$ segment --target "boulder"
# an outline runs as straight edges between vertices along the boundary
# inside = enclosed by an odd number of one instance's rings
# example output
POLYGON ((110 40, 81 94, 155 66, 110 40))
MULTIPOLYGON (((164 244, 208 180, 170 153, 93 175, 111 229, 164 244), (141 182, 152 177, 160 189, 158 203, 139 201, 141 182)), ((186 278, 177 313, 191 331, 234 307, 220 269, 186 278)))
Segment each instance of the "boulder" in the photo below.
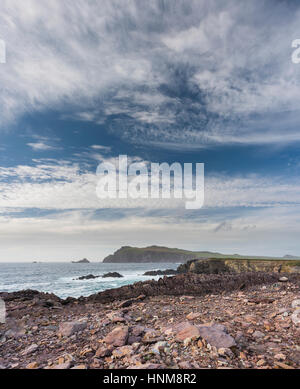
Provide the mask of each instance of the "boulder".
POLYGON ((104 340, 106 344, 115 346, 116 347, 121 347, 125 345, 126 345, 128 338, 129 331, 128 327, 124 327, 120 326, 118 328, 117 326, 114 330, 107 334, 104 340))
POLYGON ((198 312, 192 312, 190 313, 185 317, 189 320, 194 320, 200 317, 202 315, 198 312))
POLYGON ((87 326, 87 323, 83 321, 82 322, 76 321, 72 322, 67 322, 61 323, 59 327, 58 334, 62 336, 71 336, 77 332, 84 330, 87 326))
POLYGON ((104 278, 121 278, 124 276, 117 272, 110 272, 105 274, 101 277, 104 278))
POLYGON ((33 344, 31 345, 24 350, 21 354, 23 356, 25 356, 33 353, 38 350, 38 346, 37 344, 33 344))
POLYGON ((222 325, 217 324, 213 324, 209 326, 202 325, 204 326, 198 326, 198 329, 201 337, 208 343, 212 346, 214 346, 218 349, 223 348, 230 348, 236 346, 236 343, 233 337, 227 333, 226 327, 222 325))
POLYGON ((198 327, 189 323, 190 322, 185 322, 183 323, 179 323, 181 324, 176 327, 180 329, 179 330, 176 335, 176 339, 179 341, 183 341, 186 339, 191 338, 196 339, 200 337, 200 332, 198 327))
POLYGON ((294 324, 294 325, 299 326, 300 326, 300 308, 296 309, 294 313, 291 315, 291 319, 294 324))
POLYGON ((177 270, 173 269, 167 269, 165 270, 158 270, 148 271, 143 274, 145 276, 150 276, 167 275, 174 275, 178 274, 177 270))
POLYGON ((93 274, 89 274, 89 275, 78 277, 80 278, 73 279, 76 280, 87 280, 99 278, 101 276, 94 276, 93 274))

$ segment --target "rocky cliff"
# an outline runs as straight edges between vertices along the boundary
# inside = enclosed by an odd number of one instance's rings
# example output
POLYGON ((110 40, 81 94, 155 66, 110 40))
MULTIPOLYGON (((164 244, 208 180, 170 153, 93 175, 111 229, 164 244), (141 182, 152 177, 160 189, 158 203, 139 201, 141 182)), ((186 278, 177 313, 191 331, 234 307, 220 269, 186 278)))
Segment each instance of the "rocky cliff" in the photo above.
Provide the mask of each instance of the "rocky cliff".
POLYGON ((118 250, 112 255, 107 256, 102 262, 109 263, 140 263, 155 262, 159 263, 168 262, 185 262, 190 259, 195 258, 195 253, 190 251, 168 248, 166 247, 152 246, 144 248, 139 248, 135 247, 125 246, 118 250))
POLYGON ((190 272, 200 274, 212 274, 235 273, 261 271, 265 272, 294 273, 300 273, 300 260, 282 260, 272 259, 268 260, 264 259, 263 260, 253 259, 226 259, 215 258, 211 259, 197 259, 191 260, 184 264, 180 265, 177 269, 179 273, 186 273, 190 272))
POLYGON ((166 262, 173 263, 182 263, 196 258, 199 259, 216 259, 218 258, 227 259, 228 257, 232 259, 257 260, 271 259, 270 257, 242 256, 237 254, 227 255, 218 252, 200 251, 192 251, 175 248, 171 248, 159 246, 151 246, 143 248, 125 246, 122 247, 113 254, 106 257, 103 261, 105 263, 145 263, 149 262, 158 263, 162 263, 166 262))

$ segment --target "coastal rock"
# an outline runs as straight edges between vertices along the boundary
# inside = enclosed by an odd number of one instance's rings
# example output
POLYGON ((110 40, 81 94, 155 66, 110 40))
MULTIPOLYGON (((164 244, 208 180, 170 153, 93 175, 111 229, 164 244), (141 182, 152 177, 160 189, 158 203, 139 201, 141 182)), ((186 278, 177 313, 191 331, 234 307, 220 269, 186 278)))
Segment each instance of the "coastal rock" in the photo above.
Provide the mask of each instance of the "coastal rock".
POLYGON ((265 334, 260 331, 256 330, 252 335, 253 337, 258 339, 260 338, 264 338, 265 336, 265 334))
POLYGON ((299 326, 300 324, 300 308, 297 308, 293 314, 291 315, 291 319, 293 323, 297 326, 299 326))
POLYGON ((189 320, 194 320, 200 317, 202 315, 198 312, 192 312, 190 313, 185 317, 189 320))
POLYGON ((107 357, 111 355, 112 355, 112 353, 113 347, 106 347, 103 345, 99 347, 96 352, 95 357, 97 358, 101 357, 99 358, 107 357))
POLYGON ((138 325, 131 327, 131 335, 133 336, 137 336, 135 337, 141 336, 143 335, 145 331, 145 327, 138 325))
MULTIPOLYGON (((82 301, 89 302, 95 302, 106 303, 120 299, 120 296, 125 299, 129 299, 136 298, 141 295, 150 296, 172 295, 175 296, 199 296, 211 293, 217 293, 239 289, 243 286, 244 289, 251 286, 258 285, 266 285, 278 282, 278 275, 272 273, 254 272, 252 273, 226 274, 216 274, 212 275, 188 273, 184 274, 176 275, 172 277, 163 277, 156 281, 150 280, 143 282, 138 282, 132 285, 127 285, 117 288, 103 291, 82 299, 82 301)), ((290 275, 290 279, 297 279, 298 275, 290 275)))
POLYGON ((145 276, 150 276, 167 275, 174 275, 178 274, 177 270, 171 269, 167 269, 165 270, 158 270, 148 271, 143 274, 145 276))
POLYGON ((177 328, 178 331, 176 335, 176 339, 179 341, 183 341, 186 339, 196 339, 200 337, 200 332, 198 327, 193 325, 188 322, 183 322, 178 325, 177 328))
POLYGON ((64 370, 69 369, 70 369, 71 365, 71 362, 70 361, 66 361, 68 362, 61 363, 53 366, 52 369, 64 370))
POLYGON ((104 278, 123 278, 123 275, 119 274, 121 273, 115 272, 110 272, 105 274, 101 277, 104 278))
POLYGON ((139 302, 145 299, 146 297, 146 296, 142 294, 137 297, 132 299, 126 300, 124 302, 120 303, 119 308, 125 308, 130 306, 134 303, 139 302))
POLYGON ((132 346, 128 345, 126 346, 122 346, 117 348, 112 352, 113 356, 117 358, 121 358, 125 356, 129 356, 129 355, 133 354, 134 350, 132 346))
POLYGON ((120 347, 126 345, 128 339, 129 331, 128 327, 124 327, 118 326, 120 327, 117 327, 108 334, 104 339, 105 343, 116 347, 120 347))
POLYGON ((127 368, 130 369, 148 369, 152 370, 157 369, 164 369, 164 365, 160 364, 152 363, 146 363, 146 364, 131 366, 127 368))
POLYGON ((21 354, 22 356, 26 356, 35 352, 38 350, 38 346, 37 344, 33 344, 31 345, 24 350, 21 354))
POLYGON ((86 264, 91 262, 85 258, 84 259, 77 261, 72 261, 72 263, 76 263, 79 264, 81 263, 86 264))
POLYGON ((142 342, 148 344, 157 342, 160 338, 160 333, 157 331, 153 329, 145 329, 145 333, 142 339, 142 342))
POLYGON ((92 274, 89 274, 89 275, 78 277, 80 278, 73 279, 76 280, 87 280, 99 278, 101 276, 96 276, 92 274))
POLYGON ((155 354, 160 355, 160 354, 165 352, 166 348, 170 345, 165 341, 159 341, 161 342, 157 342, 151 349, 151 353, 152 352, 155 354))
POLYGON ((282 273, 300 273, 300 260, 296 260, 290 261, 284 260, 262 259, 253 259, 255 260, 240 258, 213 258, 200 259, 193 259, 181 265, 177 269, 179 273, 185 273, 190 272, 198 274, 229 274, 249 272, 259 272, 282 273))
POLYGON ((173 277, 166 277, 156 282, 149 281, 126 286, 127 288, 107 291, 105 298, 109 295, 109 300, 90 298, 68 299, 68 303, 60 302, 61 310, 46 307, 42 302, 50 300, 57 303, 55 296, 34 292, 5 293, 5 298, 8 315, 7 320, 0 328, 0 365, 10 369, 24 369, 31 363, 36 363, 33 368, 51 369, 70 361, 71 367, 84 365, 88 369, 111 369, 144 368, 157 366, 173 369, 184 368, 197 369, 202 368, 257 369, 288 368, 299 368, 300 358, 300 348, 296 341, 299 336, 299 307, 292 301, 299 300, 300 275, 289 274, 289 283, 278 283, 278 274, 267 274, 252 273, 233 275, 210 275, 186 274, 173 277), (68 337, 57 336, 53 331, 62 323, 87 322, 87 328, 81 333, 75 333, 68 337), (121 341, 114 344, 119 335, 113 332, 111 344, 105 342, 105 337, 109 337, 115 327, 124 331, 124 325, 115 325, 108 318, 118 317, 126 319, 126 331, 121 341), (176 339, 177 334, 187 329, 187 324, 200 332, 184 334, 184 341, 176 339), (120 298, 127 298, 135 302, 129 308, 119 308, 120 298), (16 331, 21 328, 25 336, 16 338, 8 335, 10 330, 16 331), (142 301, 136 300, 146 285, 150 294, 142 301), (38 346, 37 350, 24 356, 22 352, 34 344, 38 346), (197 313, 202 315, 188 322, 187 317, 194 318, 197 313), (291 320, 294 313, 297 320, 291 320), (238 287, 245 283, 243 290, 238 287), (261 331, 262 336, 254 337, 261 331))
POLYGON ((29 363, 26 367, 26 369, 37 369, 38 367, 38 363, 36 362, 31 362, 33 363, 29 363))
POLYGON ((86 365, 82 364, 81 365, 77 365, 71 368, 73 370, 85 370, 86 369, 86 365))
POLYGON ((210 326, 199 326, 198 329, 201 337, 206 341, 212 346, 216 347, 217 349, 226 348, 230 348, 236 346, 236 343, 233 337, 227 333, 226 327, 222 325, 216 324, 214 324, 210 326))
POLYGON ((103 261, 105 263, 148 263, 146 262, 156 263, 169 262, 178 263, 184 262, 189 259, 195 258, 195 252, 185 250, 175 249, 165 247, 155 246, 151 246, 143 248, 133 247, 127 246, 123 246, 112 255, 107 256, 103 261))
POLYGON ((296 299, 294 300, 293 300, 291 305, 293 309, 294 308, 298 308, 299 307, 300 309, 300 299, 296 299))
POLYGON ((71 336, 77 332, 84 330, 87 326, 87 323, 84 321, 76 321, 72 322, 67 322, 61 323, 59 327, 58 334, 62 336, 71 336))

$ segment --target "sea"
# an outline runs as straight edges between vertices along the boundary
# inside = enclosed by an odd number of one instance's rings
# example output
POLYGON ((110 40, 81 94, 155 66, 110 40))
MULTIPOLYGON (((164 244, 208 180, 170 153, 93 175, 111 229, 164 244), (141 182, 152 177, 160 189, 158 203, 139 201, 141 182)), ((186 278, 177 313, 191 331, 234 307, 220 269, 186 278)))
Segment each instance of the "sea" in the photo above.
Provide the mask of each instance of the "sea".
POLYGON ((44 292, 53 293, 61 298, 86 296, 109 289, 117 288, 125 285, 132 284, 139 281, 145 281, 151 279, 158 279, 162 276, 142 276, 146 271, 153 270, 157 270, 176 269, 180 263, 145 263, 141 264, 135 263, 119 263, 119 264, 95 262, 91 263, 47 263, 0 263, 0 292, 11 292, 29 289, 44 292), (91 274, 100 276, 109 272, 117 272, 123 275, 123 278, 99 278, 88 280, 75 280, 80 277, 91 274))

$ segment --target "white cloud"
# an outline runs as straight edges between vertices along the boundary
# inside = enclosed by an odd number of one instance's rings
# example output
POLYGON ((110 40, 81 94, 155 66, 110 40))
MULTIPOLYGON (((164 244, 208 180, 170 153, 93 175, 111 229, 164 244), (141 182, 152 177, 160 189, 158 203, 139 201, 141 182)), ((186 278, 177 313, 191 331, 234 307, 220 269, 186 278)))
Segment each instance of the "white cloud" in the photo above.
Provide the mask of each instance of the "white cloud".
POLYGON ((27 143, 27 145, 33 149, 35 151, 43 151, 54 150, 57 148, 55 147, 50 145, 43 142, 37 142, 35 143, 27 143))
POLYGON ((236 218, 230 221, 231 227, 221 231, 214 232, 219 224, 214 218, 208 218, 205 223, 201 222, 201 217, 197 220, 179 217, 177 215, 166 217, 127 214, 125 218, 114 219, 97 218, 92 211, 72 211, 41 217, 0 216, 0 257, 7 261, 14 260, 56 260, 69 261, 74 258, 87 257, 94 260, 100 260, 123 245, 131 245, 142 246, 156 244, 172 247, 179 247, 195 250, 206 250, 219 251, 229 254, 238 253, 251 255, 269 255, 280 256, 288 253, 299 254, 298 236, 300 232, 299 225, 299 206, 291 208, 274 208, 266 210, 258 210, 254 214, 236 218))
MULTIPOLYGON (((95 174, 77 163, 49 160, 37 160, 33 166, 23 165, 8 168, 0 167, 0 190, 1 194, 0 201, 0 207, 7 208, 31 208, 64 210, 69 209, 129 208, 145 208, 150 209, 163 208, 183 208, 185 200, 156 200, 152 199, 124 200, 111 200, 103 201, 97 198, 96 189, 98 178, 95 174)), ((292 206, 300 204, 300 181, 294 178, 278 177, 266 178, 259 175, 238 176, 234 177, 225 175, 211 175, 205 175, 205 208, 252 207, 271 207, 292 206)), ((99 161, 110 162, 118 167, 118 159, 114 157, 106 157, 98 154, 99 161)), ((128 164, 141 161, 140 157, 129 157, 128 164)))
POLYGON ((99 145, 92 145, 91 148, 95 150, 101 150, 105 152, 109 152, 111 151, 111 147, 107 146, 99 145))
POLYGON ((119 209, 120 203, 112 202, 111 206, 116 209, 105 209, 96 195, 97 176, 78 164, 65 161, 45 160, 34 160, 34 166, 22 165, 8 168, 0 167, 0 208, 0 257, 9 260, 32 260, 36 258, 55 260, 67 260, 81 256, 88 256, 92 259, 100 259, 120 246, 128 244, 141 246, 155 244, 183 247, 190 249, 221 251, 227 253, 233 253, 271 255, 297 254, 300 219, 300 181, 283 177, 264 178, 258 175, 249 175, 245 177, 233 177, 222 175, 206 177, 205 207, 197 211, 186 211, 180 203, 175 209, 166 208, 162 202, 151 206, 147 201, 123 203, 124 209, 119 209))
POLYGON ((35 0, 2 0, 0 7, 0 37, 7 43, 7 63, 1 66, 0 77, 2 88, 0 99, 0 117, 4 127, 24 114, 74 104, 78 109, 77 119, 104 124, 108 115, 126 115, 109 126, 110 131, 132 142, 171 144, 183 144, 187 147, 206 147, 217 144, 277 144, 299 141, 298 126, 292 127, 286 112, 293 112, 295 121, 299 123, 300 109, 299 68, 291 62, 291 42, 298 30, 300 10, 289 8, 282 3, 253 1, 247 7, 247 19, 245 19, 244 6, 239 0, 232 0, 223 4, 213 0, 208 8, 205 0, 166 2, 101 1, 101 6, 95 2, 80 0, 52 1, 46 4, 35 0), (259 118, 249 123, 251 114, 269 115, 269 120, 264 122, 259 118), (284 115, 279 127, 271 116, 275 113, 284 115))

